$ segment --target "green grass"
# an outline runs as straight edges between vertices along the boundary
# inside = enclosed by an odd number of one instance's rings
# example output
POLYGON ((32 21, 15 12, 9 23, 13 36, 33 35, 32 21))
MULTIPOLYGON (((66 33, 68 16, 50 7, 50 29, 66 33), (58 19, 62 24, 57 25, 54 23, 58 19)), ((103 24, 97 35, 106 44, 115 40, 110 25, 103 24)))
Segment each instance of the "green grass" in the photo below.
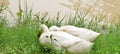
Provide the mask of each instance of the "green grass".
MULTIPOLYGON (((38 26, 36 25, 30 26, 32 25, 27 24, 29 25, 24 24, 24 25, 12 27, 1 27, 0 30, 0 54, 62 54, 59 52, 57 52, 53 50, 52 51, 46 50, 40 45, 37 35, 38 31, 38 26)), ((92 49, 90 53, 88 54, 120 54, 120 30, 119 25, 116 29, 114 28, 110 28, 106 30, 109 32, 101 34, 95 41, 95 44, 92 49)), ((45 23, 50 26, 53 24, 45 23)), ((79 26, 79 24, 76 24, 76 26, 79 26)), ((98 30, 96 29, 95 29, 96 31, 98 30)))
POLYGON ((39 38, 37 37, 38 29, 38 28, 26 26, 18 26, 20 27, 16 27, 8 28, 9 27, 5 28, 0 28, 0 35, 1 33, 0 38, 0 54, 50 54, 48 53, 57 54, 55 53, 59 54, 60 54, 60 53, 53 51, 51 51, 51 52, 46 49, 43 49, 45 48, 41 46, 39 42, 39 38))
POLYGON ((38 38, 36 36, 37 33, 36 30, 25 27, 18 27, 14 28, 2 28, 2 35, 0 35, 1 39, 0 37, 0 52, 4 54, 15 54, 19 53, 20 54, 25 54, 23 53, 28 54, 34 54, 40 52, 39 47, 40 47, 38 43, 38 38))
MULTIPOLYGON (((6 24, 5 20, 0 18, 0 54, 62 54, 62 52, 54 51, 55 50, 50 50, 46 49, 40 45, 39 40, 39 38, 37 36, 39 25, 40 24, 45 24, 49 27, 53 25, 61 26, 62 20, 59 19, 59 13, 57 14, 56 21, 45 21, 45 19, 47 16, 46 14, 40 18, 43 18, 40 20, 38 19, 39 15, 40 14, 36 15, 35 16, 32 12, 32 9, 28 10, 28 8, 24 9, 26 10, 22 10, 20 6, 19 7, 19 13, 18 11, 17 15, 19 19, 16 21, 18 21, 16 25, 16 26, 11 27, 7 27, 6 24), (36 20, 37 18, 37 21, 33 21, 30 19, 34 16, 36 20)), ((79 27, 87 28, 101 33, 101 35, 94 41, 95 43, 92 49, 89 54, 120 54, 120 30, 119 26, 120 28, 120 23, 117 25, 114 26, 117 28, 112 27, 102 26, 104 27, 98 28, 98 24, 96 23, 100 23, 97 20, 95 25, 91 20, 91 24, 90 22, 89 25, 85 25, 83 19, 86 15, 83 17, 81 17, 80 13, 79 15, 79 11, 78 14, 75 15, 75 17, 72 17, 70 16, 68 21, 67 24, 72 25, 79 27), (77 18, 78 20, 78 21, 76 20, 77 18)), ((96 18, 104 18, 101 15, 97 17, 93 17, 96 18)), ((25 6, 27 7, 27 5, 25 6)))

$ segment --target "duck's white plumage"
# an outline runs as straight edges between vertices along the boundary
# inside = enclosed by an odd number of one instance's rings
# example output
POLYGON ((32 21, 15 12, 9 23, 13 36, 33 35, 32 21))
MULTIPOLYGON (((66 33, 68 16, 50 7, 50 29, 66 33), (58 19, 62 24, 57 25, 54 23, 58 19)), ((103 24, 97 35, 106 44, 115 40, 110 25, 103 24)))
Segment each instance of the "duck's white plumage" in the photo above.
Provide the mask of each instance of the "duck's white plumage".
POLYGON ((62 49, 61 45, 57 42, 52 40, 50 37, 50 33, 43 33, 40 37, 40 39, 39 37, 40 43, 41 45, 50 49, 54 49, 53 48, 56 50, 61 50, 62 49))
POLYGON ((48 27, 46 25, 42 24, 40 28, 43 30, 43 33, 41 34, 39 39, 42 46, 43 45, 45 47, 52 49, 59 50, 63 49, 67 51, 68 52, 70 53, 68 54, 84 54, 88 53, 91 49, 94 43, 92 43, 90 42, 95 40, 95 39, 99 34, 100 33, 94 32, 94 31, 83 28, 79 28, 74 26, 69 25, 65 26, 61 26, 60 28, 56 26, 51 26, 48 30, 48 27))
POLYGON ((93 43, 89 43, 88 41, 84 41, 79 43, 78 43, 72 46, 67 49, 70 54, 87 54, 87 53, 91 51, 89 50, 91 50, 93 45, 95 44, 93 43), (80 46, 79 47, 79 45, 80 45, 80 46))
POLYGON ((76 26, 67 25, 66 26, 62 26, 58 29, 61 31, 63 31, 78 37, 82 39, 83 39, 87 40, 91 42, 95 40, 98 36, 100 33, 98 33, 88 29, 75 27, 76 26))
POLYGON ((43 46, 51 49, 54 48, 55 50, 59 50, 62 49, 61 45, 60 44, 56 42, 51 40, 50 36, 50 32, 48 28, 45 24, 41 24, 40 26, 40 30, 42 30, 39 32, 43 34, 40 34, 40 38, 39 39, 42 46, 43 44, 43 46))
POLYGON ((49 37, 49 31, 48 27, 44 24, 41 24, 39 29, 40 31, 39 30, 40 36, 39 37, 44 39, 40 39, 42 40, 40 42, 43 44, 49 43, 51 42, 47 40, 47 37, 49 37))
POLYGON ((53 39, 56 39, 57 42, 71 54, 83 54, 88 53, 91 49, 93 45, 94 44, 87 41, 76 37, 72 35, 62 31, 57 31, 59 32, 55 32, 51 33, 53 34, 53 39))
POLYGON ((50 32, 51 34, 52 36, 53 34, 53 39, 56 39, 58 43, 59 43, 64 47, 66 47, 77 42, 81 42, 82 40, 76 37, 65 32, 60 31, 56 32, 52 31, 54 32, 50 32))
POLYGON ((49 32, 49 31, 48 27, 44 24, 41 24, 40 26, 40 30, 42 30, 42 32, 49 32))
POLYGON ((40 37, 40 39, 39 39, 42 45, 47 46, 49 49, 50 47, 49 46, 51 45, 55 48, 53 49, 59 50, 64 49, 68 51, 70 53, 74 53, 74 54, 78 53, 82 54, 80 53, 88 53, 86 52, 90 51, 91 47, 92 49, 93 43, 91 43, 85 40, 83 40, 79 38, 65 32, 61 31, 55 32, 57 31, 52 31, 48 33, 43 33, 40 37), (47 36, 49 37, 46 37, 47 36), (85 50, 82 50, 83 49, 85 50))
POLYGON ((59 27, 55 26, 51 26, 49 29, 49 31, 59 31, 59 27))

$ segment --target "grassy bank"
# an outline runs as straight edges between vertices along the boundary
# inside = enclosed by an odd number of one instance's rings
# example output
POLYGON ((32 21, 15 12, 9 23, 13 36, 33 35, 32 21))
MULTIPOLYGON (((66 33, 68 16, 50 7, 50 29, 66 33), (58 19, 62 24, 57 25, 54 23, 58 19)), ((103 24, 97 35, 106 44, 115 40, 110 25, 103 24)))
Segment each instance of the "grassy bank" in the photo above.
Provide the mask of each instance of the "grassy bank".
MULTIPOLYGON (((23 24, 23 25, 11 27, 0 27, 0 54, 50 54, 48 53, 53 54, 62 54, 55 51, 48 51, 43 48, 39 43, 38 36, 37 38, 38 28, 40 26, 36 25, 32 25, 32 26, 28 24, 23 24)), ((120 29, 118 25, 116 28, 111 28, 107 29, 107 33, 104 33, 99 36, 95 41, 95 44, 92 49, 90 53, 91 54, 119 54, 120 52, 120 42, 119 44, 120 38, 120 29)), ((46 22, 47 25, 51 26, 53 24, 49 23, 46 22)), ((100 31, 101 30, 93 29, 96 31, 100 31)), ((81 24, 76 24, 76 26, 78 26, 81 24)))
MULTIPOLYGON (((17 13, 18 21, 17 19, 17 24, 15 26, 11 27, 9 27, 7 26, 5 21, 2 21, 4 20, 0 18, 0 54, 61 54, 63 53, 52 50, 50 51, 41 46, 38 39, 37 35, 39 26, 39 24, 45 24, 50 27, 50 26, 54 25, 61 26, 62 20, 59 20, 59 12, 58 15, 55 19, 57 20, 53 21, 45 21, 45 17, 46 19, 47 15, 42 16, 40 21, 39 16, 40 15, 35 15, 33 14, 31 8, 30 11, 26 10, 22 10, 19 6, 19 12, 17 13), (31 20, 34 15, 35 19, 36 20, 31 20), (60 21, 57 21, 58 20, 60 21)), ((120 42, 119 44, 120 38, 120 24, 116 25, 113 27, 101 26, 103 27, 98 26, 99 21, 94 22, 97 24, 92 23, 92 21, 87 25, 84 24, 83 17, 79 17, 81 16, 78 14, 76 14, 75 17, 73 17, 69 18, 68 22, 65 24, 73 25, 78 27, 87 28, 93 30, 97 32, 99 32, 102 34, 95 40, 95 44, 92 49, 90 53, 88 54, 120 54, 120 42), (78 21, 75 20, 77 19, 78 21)), ((100 15, 99 17, 102 18, 100 15)), ((94 17, 97 18, 98 18, 98 17, 94 17)))

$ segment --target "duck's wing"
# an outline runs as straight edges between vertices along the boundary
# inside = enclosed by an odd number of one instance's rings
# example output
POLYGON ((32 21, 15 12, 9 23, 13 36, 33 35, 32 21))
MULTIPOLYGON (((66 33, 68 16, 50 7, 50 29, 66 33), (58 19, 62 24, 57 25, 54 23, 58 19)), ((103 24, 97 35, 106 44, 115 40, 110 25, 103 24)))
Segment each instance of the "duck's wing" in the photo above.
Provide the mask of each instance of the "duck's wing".
POLYGON ((89 31, 91 30, 89 30, 84 28, 80 28, 73 26, 61 26, 59 30, 62 31, 66 32, 73 35, 78 36, 82 35, 89 31))
POLYGON ((57 32, 55 32, 51 35, 53 35, 53 40, 54 40, 59 43, 62 47, 62 48, 66 49, 69 53, 75 54, 79 54, 86 53, 90 51, 93 45, 93 43, 90 43, 90 42, 79 38, 68 33, 61 31, 57 32))
POLYGON ((66 47, 67 47, 77 42, 79 42, 83 41, 83 40, 68 33, 61 31, 57 31, 59 32, 52 32, 53 38, 53 40, 57 41, 61 46, 66 47))
POLYGON ((61 26, 59 30, 62 31, 66 32, 73 35, 78 36, 78 34, 79 32, 77 27, 69 25, 65 25, 67 26, 61 26))
POLYGON ((73 26, 62 26, 61 28, 60 26, 60 31, 63 31, 75 36, 80 38, 83 39, 90 41, 94 41, 98 36, 100 33, 95 32, 91 30, 84 28, 80 28, 73 26))

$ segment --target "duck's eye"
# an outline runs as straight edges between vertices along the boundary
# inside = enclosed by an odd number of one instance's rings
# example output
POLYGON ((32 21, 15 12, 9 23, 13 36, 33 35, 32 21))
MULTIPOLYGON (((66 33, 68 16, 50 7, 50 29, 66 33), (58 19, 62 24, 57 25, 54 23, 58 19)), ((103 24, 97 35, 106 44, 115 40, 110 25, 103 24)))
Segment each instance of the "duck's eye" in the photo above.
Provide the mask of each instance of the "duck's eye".
POLYGON ((48 38, 48 36, 45 37, 48 38))

